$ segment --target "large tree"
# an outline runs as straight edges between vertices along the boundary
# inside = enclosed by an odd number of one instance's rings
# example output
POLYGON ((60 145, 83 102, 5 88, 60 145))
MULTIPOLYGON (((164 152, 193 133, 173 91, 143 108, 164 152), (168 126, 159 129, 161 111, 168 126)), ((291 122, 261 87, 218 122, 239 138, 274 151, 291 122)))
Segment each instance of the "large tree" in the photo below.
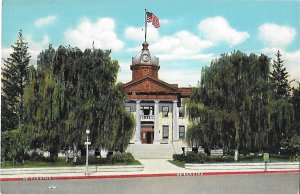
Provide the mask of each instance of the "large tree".
POLYGON ((90 128, 92 145, 97 148, 120 149, 127 146, 132 135, 133 123, 131 115, 127 114, 123 105, 124 95, 119 85, 116 85, 116 79, 119 66, 117 61, 111 60, 110 56, 110 51, 105 51, 98 49, 87 49, 83 52, 77 48, 65 47, 61 46, 56 50, 50 47, 39 55, 38 61, 37 70, 33 75, 30 84, 27 88, 26 104, 28 116, 27 120, 30 125, 31 132, 35 134, 36 139, 44 143, 51 154, 55 158, 59 149, 65 148, 67 149, 72 148, 77 152, 78 147, 82 147, 86 137, 85 130, 90 128))
POLYGON ((270 99, 268 80, 270 63, 269 58, 264 55, 258 56, 254 54, 247 55, 238 51, 229 55, 224 53, 219 59, 213 60, 210 66, 203 68, 201 76, 201 81, 198 87, 192 93, 188 107, 188 110, 192 123, 187 133, 187 139, 189 144, 200 145, 208 150, 212 148, 223 148, 225 154, 233 150, 246 152, 249 151, 260 151, 267 147, 269 124, 268 100, 270 99))
POLYGON ((7 59, 3 59, 4 61, 4 66, 2 69, 2 75, 1 82, 2 80, 1 105, 1 130, 3 131, 16 129, 19 125, 23 124, 24 117, 23 110, 24 108, 23 103, 24 89, 28 82, 28 72, 30 56, 28 52, 28 47, 22 34, 20 30, 18 38, 14 45, 12 45, 13 51, 7 59))
POLYGON ((279 49, 275 55, 277 60, 273 60, 273 66, 272 64, 273 70, 270 75, 270 79, 274 93, 276 99, 277 99, 290 96, 289 95, 290 89, 288 78, 288 73, 283 63, 284 62, 281 58, 281 55, 279 49))
POLYGON ((288 73, 285 67, 279 50, 275 55, 277 60, 273 60, 272 69, 273 69, 270 75, 270 81, 272 92, 272 99, 270 100, 271 110, 272 110, 270 119, 271 121, 271 132, 269 136, 270 144, 273 150, 276 151, 280 150, 281 144, 282 141, 287 139, 289 136, 292 124, 294 121, 294 110, 293 105, 290 101, 290 93, 291 89, 289 85, 288 77, 288 73))
POLYGON ((294 109, 294 122, 292 128, 292 134, 294 135, 298 135, 300 136, 300 104, 300 82, 298 82, 298 86, 293 88, 292 90, 292 94, 291 101, 293 105, 294 109))

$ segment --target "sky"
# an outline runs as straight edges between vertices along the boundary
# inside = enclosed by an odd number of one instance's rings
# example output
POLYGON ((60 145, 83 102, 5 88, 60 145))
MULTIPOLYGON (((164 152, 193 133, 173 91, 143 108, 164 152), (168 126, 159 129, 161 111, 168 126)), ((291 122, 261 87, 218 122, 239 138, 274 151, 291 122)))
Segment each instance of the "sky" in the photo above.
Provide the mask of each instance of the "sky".
POLYGON ((160 28, 154 28, 150 22, 147 26, 147 40, 150 52, 160 59, 159 79, 172 84, 178 84, 182 87, 189 86, 196 86, 200 78, 202 67, 209 66, 212 59, 218 58, 222 54, 239 50, 248 54, 252 53, 259 54, 263 53, 274 59, 277 50, 281 50, 282 58, 289 74, 289 79, 300 81, 300 1, 292 0, 281 1, 277 0, 259 1, 233 0, 153 0, 149 1, 139 0, 91 0, 87 1, 81 0, 2 0, 2 29, 1 52, 2 58, 7 58, 12 51, 11 47, 17 39, 20 28, 29 46, 29 52, 32 57, 30 63, 35 65, 38 54, 52 44, 56 49, 59 45, 77 47, 83 50, 93 47, 103 49, 112 49, 111 58, 119 61, 120 68, 117 81, 126 82, 131 81, 131 74, 130 67, 132 58, 142 49, 141 45, 144 41, 144 31, 145 9, 155 14, 160 19, 160 28))

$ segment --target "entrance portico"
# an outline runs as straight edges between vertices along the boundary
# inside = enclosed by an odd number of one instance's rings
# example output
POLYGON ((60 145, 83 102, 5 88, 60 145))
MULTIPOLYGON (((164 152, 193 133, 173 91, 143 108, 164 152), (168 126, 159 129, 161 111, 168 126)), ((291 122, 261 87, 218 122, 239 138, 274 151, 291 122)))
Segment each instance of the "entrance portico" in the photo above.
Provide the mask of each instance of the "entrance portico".
POLYGON ((163 99, 165 100, 130 100, 126 102, 126 106, 128 111, 134 115, 136 124, 135 131, 134 142, 131 143, 140 144, 152 144, 169 143, 172 141, 178 141, 178 128, 174 127, 178 125, 178 112, 179 110, 177 101, 163 99))
POLYGON ((135 143, 160 144, 159 137, 159 100, 150 101, 145 100, 141 101, 142 100, 136 100, 136 109, 135 113, 136 123, 135 141, 135 143))

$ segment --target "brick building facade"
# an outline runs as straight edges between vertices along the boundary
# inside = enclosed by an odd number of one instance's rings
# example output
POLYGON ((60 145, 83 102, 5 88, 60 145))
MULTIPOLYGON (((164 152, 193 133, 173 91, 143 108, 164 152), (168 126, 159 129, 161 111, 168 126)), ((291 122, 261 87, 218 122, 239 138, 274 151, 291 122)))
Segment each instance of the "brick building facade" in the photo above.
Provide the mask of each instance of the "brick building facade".
POLYGON ((134 144, 170 144, 174 142, 179 142, 183 145, 185 137, 188 121, 184 112, 184 108, 181 102, 183 98, 187 98, 191 94, 192 88, 182 88, 178 87, 178 84, 169 84, 159 79, 158 72, 160 68, 159 59, 149 51, 147 42, 144 41, 142 50, 134 57, 132 59, 132 63, 130 67, 132 71, 132 80, 129 82, 122 85, 127 95, 127 100, 125 103, 126 109, 134 115, 135 119, 135 134, 131 141, 134 144))

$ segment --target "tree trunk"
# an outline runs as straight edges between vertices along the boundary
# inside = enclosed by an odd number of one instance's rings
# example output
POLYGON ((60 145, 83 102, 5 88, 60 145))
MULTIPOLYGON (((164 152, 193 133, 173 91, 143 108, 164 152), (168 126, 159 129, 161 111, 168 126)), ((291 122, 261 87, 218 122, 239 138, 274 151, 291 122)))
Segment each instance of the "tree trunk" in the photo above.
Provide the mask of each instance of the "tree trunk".
POLYGON ((73 146, 73 163, 76 163, 77 161, 77 153, 78 151, 77 144, 74 143, 73 146))
POLYGON ((51 161, 56 161, 58 157, 59 147, 59 138, 57 135, 53 140, 51 144, 52 144, 50 147, 49 151, 50 153, 50 157, 51 161))
POLYGON ((102 158, 101 151, 102 153, 102 149, 101 146, 98 147, 100 155, 99 157, 102 158))
POLYGON ((238 160, 239 152, 240 141, 239 134, 239 128, 240 130, 239 125, 235 124, 235 141, 236 145, 235 152, 234 160, 236 161, 238 160))
POLYGON ((234 160, 237 161, 238 161, 238 160, 239 156, 238 158, 239 154, 239 150, 237 146, 235 150, 234 160))

